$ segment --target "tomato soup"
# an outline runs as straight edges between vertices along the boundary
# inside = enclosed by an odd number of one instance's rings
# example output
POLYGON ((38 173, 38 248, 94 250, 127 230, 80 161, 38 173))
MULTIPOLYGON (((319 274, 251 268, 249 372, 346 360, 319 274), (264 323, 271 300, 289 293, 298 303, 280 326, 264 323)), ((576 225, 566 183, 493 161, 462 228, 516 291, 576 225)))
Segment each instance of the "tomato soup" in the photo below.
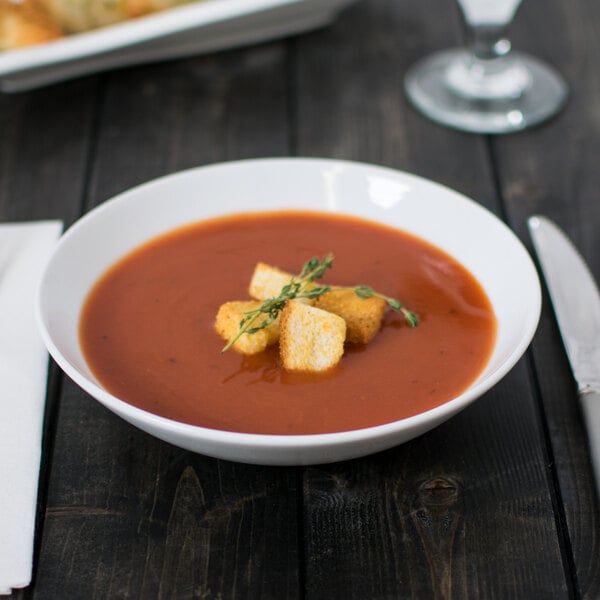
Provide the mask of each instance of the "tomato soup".
POLYGON ((478 282, 457 261, 425 241, 392 228, 355 218, 319 213, 285 211, 223 217, 183 227, 148 242, 119 261, 95 285, 85 302, 80 321, 80 341, 86 360, 97 379, 110 393, 137 407, 174 420, 221 430, 268 434, 310 434, 345 431, 392 422, 436 407, 464 391, 483 369, 491 354, 497 325, 490 302, 478 282), (381 329, 368 345, 346 345, 344 356, 335 368, 321 375, 287 372, 280 366, 277 345, 251 357, 231 351, 221 353, 224 342, 213 330, 218 307, 227 301, 248 299, 248 285, 256 263, 261 261, 295 274, 310 257, 334 254, 333 268, 327 272, 323 282, 347 286, 364 284, 399 300, 419 316, 420 325, 410 328, 399 313, 387 310, 381 329))

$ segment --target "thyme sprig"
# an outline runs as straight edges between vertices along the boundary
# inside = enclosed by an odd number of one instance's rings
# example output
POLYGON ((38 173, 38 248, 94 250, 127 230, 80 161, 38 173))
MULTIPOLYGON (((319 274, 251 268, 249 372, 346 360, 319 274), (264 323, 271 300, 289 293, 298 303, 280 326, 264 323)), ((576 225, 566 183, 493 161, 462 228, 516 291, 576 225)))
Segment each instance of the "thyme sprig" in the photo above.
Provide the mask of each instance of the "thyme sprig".
POLYGON ((244 333, 252 334, 267 327, 271 323, 276 320, 288 301, 293 299, 304 298, 314 299, 331 290, 329 285, 319 286, 310 285, 316 279, 323 277, 324 273, 333 266, 333 256, 330 252, 321 260, 317 257, 312 258, 304 264, 300 274, 292 278, 289 283, 283 286, 278 296, 266 300, 256 309, 246 312, 244 318, 240 321, 238 333, 229 340, 221 352, 227 351, 244 333), (258 322, 262 316, 262 321, 258 322))
POLYGON ((337 286, 333 288, 328 285, 313 285, 314 280, 323 277, 326 271, 333 267, 333 253, 328 253, 324 258, 314 257, 307 261, 298 275, 293 277, 287 285, 283 286, 278 296, 266 300, 257 308, 246 312, 239 324, 239 329, 235 336, 231 338, 223 348, 222 352, 226 351, 244 334, 253 334, 275 321, 289 300, 302 298, 315 299, 328 292, 341 289, 352 290, 361 298, 379 297, 386 301, 389 306, 394 310, 402 313, 408 324, 412 327, 418 326, 418 316, 404 307, 398 300, 379 293, 369 286, 363 285, 342 288, 337 286))
POLYGON ((403 306, 401 302, 394 298, 387 296, 375 291, 371 286, 362 285, 343 289, 352 289, 358 297, 366 299, 373 297, 378 297, 386 301, 386 302, 393 310, 401 313, 404 317, 406 321, 411 327, 415 327, 419 324, 419 320, 416 314, 403 306))

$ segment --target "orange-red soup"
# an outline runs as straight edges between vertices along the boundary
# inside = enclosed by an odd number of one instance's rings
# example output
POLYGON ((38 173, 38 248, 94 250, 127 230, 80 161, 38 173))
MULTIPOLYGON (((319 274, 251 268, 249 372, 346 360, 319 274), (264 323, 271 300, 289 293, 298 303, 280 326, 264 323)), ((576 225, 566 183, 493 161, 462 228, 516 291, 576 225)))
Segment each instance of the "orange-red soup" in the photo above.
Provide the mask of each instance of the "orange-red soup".
POLYGON ((391 422, 433 408, 460 394, 476 377, 489 359, 497 326, 489 301, 478 282, 454 259, 420 239, 387 227, 353 218, 316 213, 280 212, 218 218, 179 229, 153 240, 122 259, 99 280, 86 301, 80 321, 80 342, 91 370, 108 391, 131 404, 164 417, 216 429, 269 434, 309 434, 350 430, 391 422), (223 342, 213 329, 217 308, 226 301, 247 299, 248 284, 256 262, 263 261, 295 274, 312 257, 333 251, 335 262, 324 281, 340 285, 366 284, 399 300, 421 317, 419 327, 410 328, 399 313, 388 310, 381 330, 367 346, 348 346, 338 367, 324 374, 299 374, 282 370, 276 346, 250 358, 231 350, 222 355, 223 342))

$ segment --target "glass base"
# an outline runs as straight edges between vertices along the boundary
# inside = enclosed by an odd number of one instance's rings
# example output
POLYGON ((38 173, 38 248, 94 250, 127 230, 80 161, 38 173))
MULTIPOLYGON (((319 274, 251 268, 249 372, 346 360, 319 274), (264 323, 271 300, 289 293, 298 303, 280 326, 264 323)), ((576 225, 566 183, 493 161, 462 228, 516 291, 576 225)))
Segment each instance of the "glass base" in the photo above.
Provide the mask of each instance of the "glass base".
POLYGON ((565 105, 568 94, 568 87, 560 75, 536 58, 515 52, 510 53, 510 69, 514 74, 519 73, 521 89, 511 88, 510 92, 494 98, 490 91, 494 89, 494 83, 501 82, 501 74, 497 73, 490 75, 494 82, 483 81, 485 92, 478 97, 478 90, 482 81, 473 81, 461 92, 457 83, 457 72, 461 78, 469 69, 468 65, 474 60, 466 49, 444 51, 422 59, 409 70, 405 78, 405 91, 412 104, 422 113, 438 123, 469 132, 496 134, 518 131, 539 123, 556 114, 565 105))

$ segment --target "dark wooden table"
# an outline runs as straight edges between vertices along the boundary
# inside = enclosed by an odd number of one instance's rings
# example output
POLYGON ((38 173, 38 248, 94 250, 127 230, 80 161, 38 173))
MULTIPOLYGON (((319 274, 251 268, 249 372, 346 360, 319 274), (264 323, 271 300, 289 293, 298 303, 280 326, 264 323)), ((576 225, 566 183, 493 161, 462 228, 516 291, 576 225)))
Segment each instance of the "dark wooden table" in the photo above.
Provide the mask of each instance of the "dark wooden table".
MULTIPOLYGON (((392 450, 357 460, 323 466, 275 468, 230 463, 185 452, 136 430, 100 406, 53 366, 50 371, 33 583, 14 598, 66 599, 117 598, 419 599, 438 598, 523 599, 600 598, 600 516, 576 392, 547 295, 540 324, 531 348, 510 374, 474 405, 436 430, 392 450)), ((525 219, 534 212, 549 215, 570 234, 600 279, 600 3, 596 0, 525 0, 512 30, 513 45, 555 65, 570 83, 572 94, 565 112, 547 124, 522 133, 500 137, 477 136, 446 129, 424 119, 407 105, 401 79, 411 63, 428 53, 465 42, 462 23, 454 2, 443 0, 361 0, 328 28, 297 37, 212 55, 114 71, 25 93, 0 96, 0 218, 5 221, 60 218, 67 226, 93 206, 135 184, 188 167, 238 158, 297 155, 346 158, 381 164, 423 175, 469 195, 504 219, 529 248, 525 219)))

